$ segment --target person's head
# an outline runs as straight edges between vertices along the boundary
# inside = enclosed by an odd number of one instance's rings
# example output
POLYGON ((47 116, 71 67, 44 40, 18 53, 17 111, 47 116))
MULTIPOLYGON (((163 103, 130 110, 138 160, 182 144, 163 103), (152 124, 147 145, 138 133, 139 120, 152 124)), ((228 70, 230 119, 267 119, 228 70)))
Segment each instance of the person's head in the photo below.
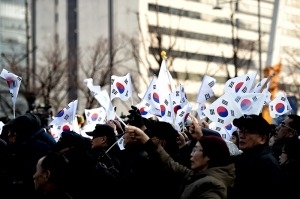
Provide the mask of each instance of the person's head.
POLYGON ((49 191, 58 187, 62 187, 67 182, 68 174, 69 161, 61 154, 54 152, 52 152, 47 155, 40 158, 37 163, 36 166, 36 171, 34 175, 33 176, 35 188, 35 190, 45 193, 49 191))
POLYGON ((70 150, 74 150, 72 149, 79 150, 88 150, 91 146, 91 140, 88 138, 84 137, 81 135, 73 131, 63 131, 61 134, 61 135, 56 144, 56 151, 62 153, 64 153, 70 150))
POLYGON ((297 138, 288 138, 285 143, 282 149, 282 151, 279 157, 279 161, 280 165, 295 164, 295 163, 300 166, 300 140, 297 138))
POLYGON ((31 113, 28 113, 21 115, 10 121, 7 125, 7 129, 11 134, 15 134, 15 142, 18 143, 22 143, 35 134, 36 132, 42 128, 40 118, 36 115, 31 113))
POLYGON ((202 136, 196 144, 191 154, 191 169, 201 171, 199 170, 204 170, 212 167, 225 166, 229 164, 230 162, 230 152, 225 141, 221 137, 215 136, 202 136))
POLYGON ((260 115, 244 115, 243 117, 237 118, 233 120, 233 125, 237 127, 238 128, 239 140, 239 147, 242 151, 247 150, 259 145, 268 145, 270 129, 270 126, 268 122, 260 115))
POLYGON ((86 132, 87 135, 92 136, 92 144, 91 148, 100 148, 105 149, 109 147, 117 141, 116 136, 114 129, 110 125, 106 124, 97 124, 92 132, 86 132))
POLYGON ((300 116, 299 116, 295 114, 290 114, 292 115, 288 115, 286 119, 285 119, 276 127, 275 132, 276 132, 275 141, 276 143, 279 139, 280 140, 291 137, 298 137, 300 134, 300 116))
POLYGON ((160 145, 169 153, 178 152, 176 151, 180 148, 179 147, 177 143, 177 138, 179 134, 179 133, 170 123, 161 121, 157 121, 152 123, 150 128, 148 129, 147 134, 153 142, 160 145))
POLYGON ((233 131, 231 137, 230 136, 230 141, 237 145, 238 147, 239 143, 239 138, 238 131, 233 131))

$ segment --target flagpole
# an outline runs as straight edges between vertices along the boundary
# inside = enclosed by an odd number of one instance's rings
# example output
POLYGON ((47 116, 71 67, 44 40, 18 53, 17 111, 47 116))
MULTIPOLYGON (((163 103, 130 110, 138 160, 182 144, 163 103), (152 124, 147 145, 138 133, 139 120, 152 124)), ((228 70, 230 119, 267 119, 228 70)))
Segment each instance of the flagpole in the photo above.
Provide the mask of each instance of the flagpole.
MULTIPOLYGON (((166 71, 165 71, 167 74, 168 79, 170 87, 169 86, 170 92, 170 93, 174 92, 172 90, 172 84, 169 74, 167 73, 168 71, 167 72, 167 67, 166 63, 167 59, 166 53, 165 51, 161 51, 161 56, 163 60, 164 62, 165 60, 165 67, 166 71)), ((172 125, 176 125, 174 124, 175 122, 175 118, 172 118, 172 125)), ((172 99, 170 94, 170 102, 172 102, 172 99)))
MULTIPOLYGON (((167 59, 166 52, 165 51, 161 51, 161 56, 162 58, 165 62, 166 70, 167 68, 166 63, 167 59)), ((170 78, 168 74, 167 74, 169 82, 171 92, 172 94, 172 84, 170 83, 172 83, 170 78)))

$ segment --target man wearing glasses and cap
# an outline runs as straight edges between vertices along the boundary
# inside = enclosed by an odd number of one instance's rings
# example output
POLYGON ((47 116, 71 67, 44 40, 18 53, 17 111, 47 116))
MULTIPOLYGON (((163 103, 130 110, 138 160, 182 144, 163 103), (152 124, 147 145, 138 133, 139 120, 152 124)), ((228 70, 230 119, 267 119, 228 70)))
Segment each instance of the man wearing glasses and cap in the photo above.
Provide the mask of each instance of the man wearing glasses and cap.
POLYGON ((282 121, 275 129, 275 132, 274 143, 272 147, 272 150, 275 156, 278 160, 282 150, 282 148, 284 145, 288 137, 289 138, 296 138, 299 136, 300 128, 300 116, 299 116, 295 114, 290 114, 292 115, 287 115, 287 118, 282 121))
POLYGON ((228 198, 232 199, 236 199, 270 198, 274 199, 280 197, 280 184, 282 181, 282 174, 280 168, 279 163, 274 156, 268 144, 270 130, 270 124, 260 115, 245 115, 241 117, 233 120, 233 125, 238 128, 239 136, 239 149, 243 151, 241 154, 234 157, 234 161, 236 169, 236 178, 234 188, 228 193, 230 193, 228 198))

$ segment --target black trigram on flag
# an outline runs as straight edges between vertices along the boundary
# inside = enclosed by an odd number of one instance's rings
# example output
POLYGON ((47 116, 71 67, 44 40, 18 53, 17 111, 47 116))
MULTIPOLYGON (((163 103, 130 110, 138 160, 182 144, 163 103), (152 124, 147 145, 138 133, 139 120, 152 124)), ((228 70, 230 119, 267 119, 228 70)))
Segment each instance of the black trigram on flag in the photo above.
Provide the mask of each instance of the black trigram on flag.
POLYGON ((228 101, 227 101, 223 99, 222 100, 222 104, 223 104, 227 106, 228 105, 228 101))
POLYGON ((116 95, 118 94, 118 91, 115 89, 113 89, 112 92, 115 96, 116 95))
POLYGON ((68 114, 66 115, 65 115, 64 119, 67 120, 68 120, 69 116, 68 114))
POLYGON ((220 118, 218 118, 217 122, 223 124, 224 124, 224 120, 220 118))
POLYGON ((238 95, 235 99, 236 102, 238 103, 241 99, 240 95, 239 97, 238 95))
POLYGON ((208 86, 213 87, 214 85, 214 81, 212 81, 208 83, 208 86))
POLYGON ((235 82, 230 82, 230 84, 228 85, 231 89, 233 87, 234 83, 235 82))
POLYGON ((205 99, 207 100, 211 97, 209 93, 205 94, 205 99))
POLYGON ((247 91, 247 87, 244 87, 242 90, 243 93, 246 93, 247 91))
POLYGON ((115 80, 116 79, 111 79, 111 85, 113 85, 115 80))

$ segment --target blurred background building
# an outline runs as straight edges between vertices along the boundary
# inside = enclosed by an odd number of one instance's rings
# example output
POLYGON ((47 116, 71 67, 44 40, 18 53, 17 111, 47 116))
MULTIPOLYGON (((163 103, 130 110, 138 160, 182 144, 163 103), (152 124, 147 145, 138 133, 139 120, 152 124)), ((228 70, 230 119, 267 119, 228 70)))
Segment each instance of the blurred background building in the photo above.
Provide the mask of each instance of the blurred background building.
POLYGON ((32 108, 31 103, 41 107, 51 106, 54 112, 64 107, 72 100, 78 98, 80 103, 79 112, 83 112, 85 108, 98 105, 86 96, 88 92, 83 80, 87 78, 93 78, 95 85, 101 85, 101 88, 109 90, 111 74, 123 76, 130 72, 135 83, 133 100, 129 102, 115 101, 118 107, 117 111, 120 115, 130 108, 131 103, 135 104, 139 102, 138 93, 143 93, 148 85, 152 76, 158 73, 161 61, 160 52, 163 50, 167 52, 167 66, 177 84, 181 83, 187 92, 189 101, 195 101, 204 74, 217 78, 217 83, 214 89, 218 98, 223 92, 223 85, 230 78, 253 72, 258 72, 257 81, 268 75, 267 67, 272 67, 281 64, 281 69, 276 73, 278 82, 276 92, 281 90, 285 92, 298 102, 299 97, 300 37, 299 33, 300 17, 300 0, 235 0, 231 1, 213 0, 174 0, 170 1, 160 0, 70 0, 0 0, 0 67, 13 71, 23 78, 24 84, 20 91, 20 95, 29 100, 28 109, 32 108), (49 83, 51 77, 56 81, 49 83))

